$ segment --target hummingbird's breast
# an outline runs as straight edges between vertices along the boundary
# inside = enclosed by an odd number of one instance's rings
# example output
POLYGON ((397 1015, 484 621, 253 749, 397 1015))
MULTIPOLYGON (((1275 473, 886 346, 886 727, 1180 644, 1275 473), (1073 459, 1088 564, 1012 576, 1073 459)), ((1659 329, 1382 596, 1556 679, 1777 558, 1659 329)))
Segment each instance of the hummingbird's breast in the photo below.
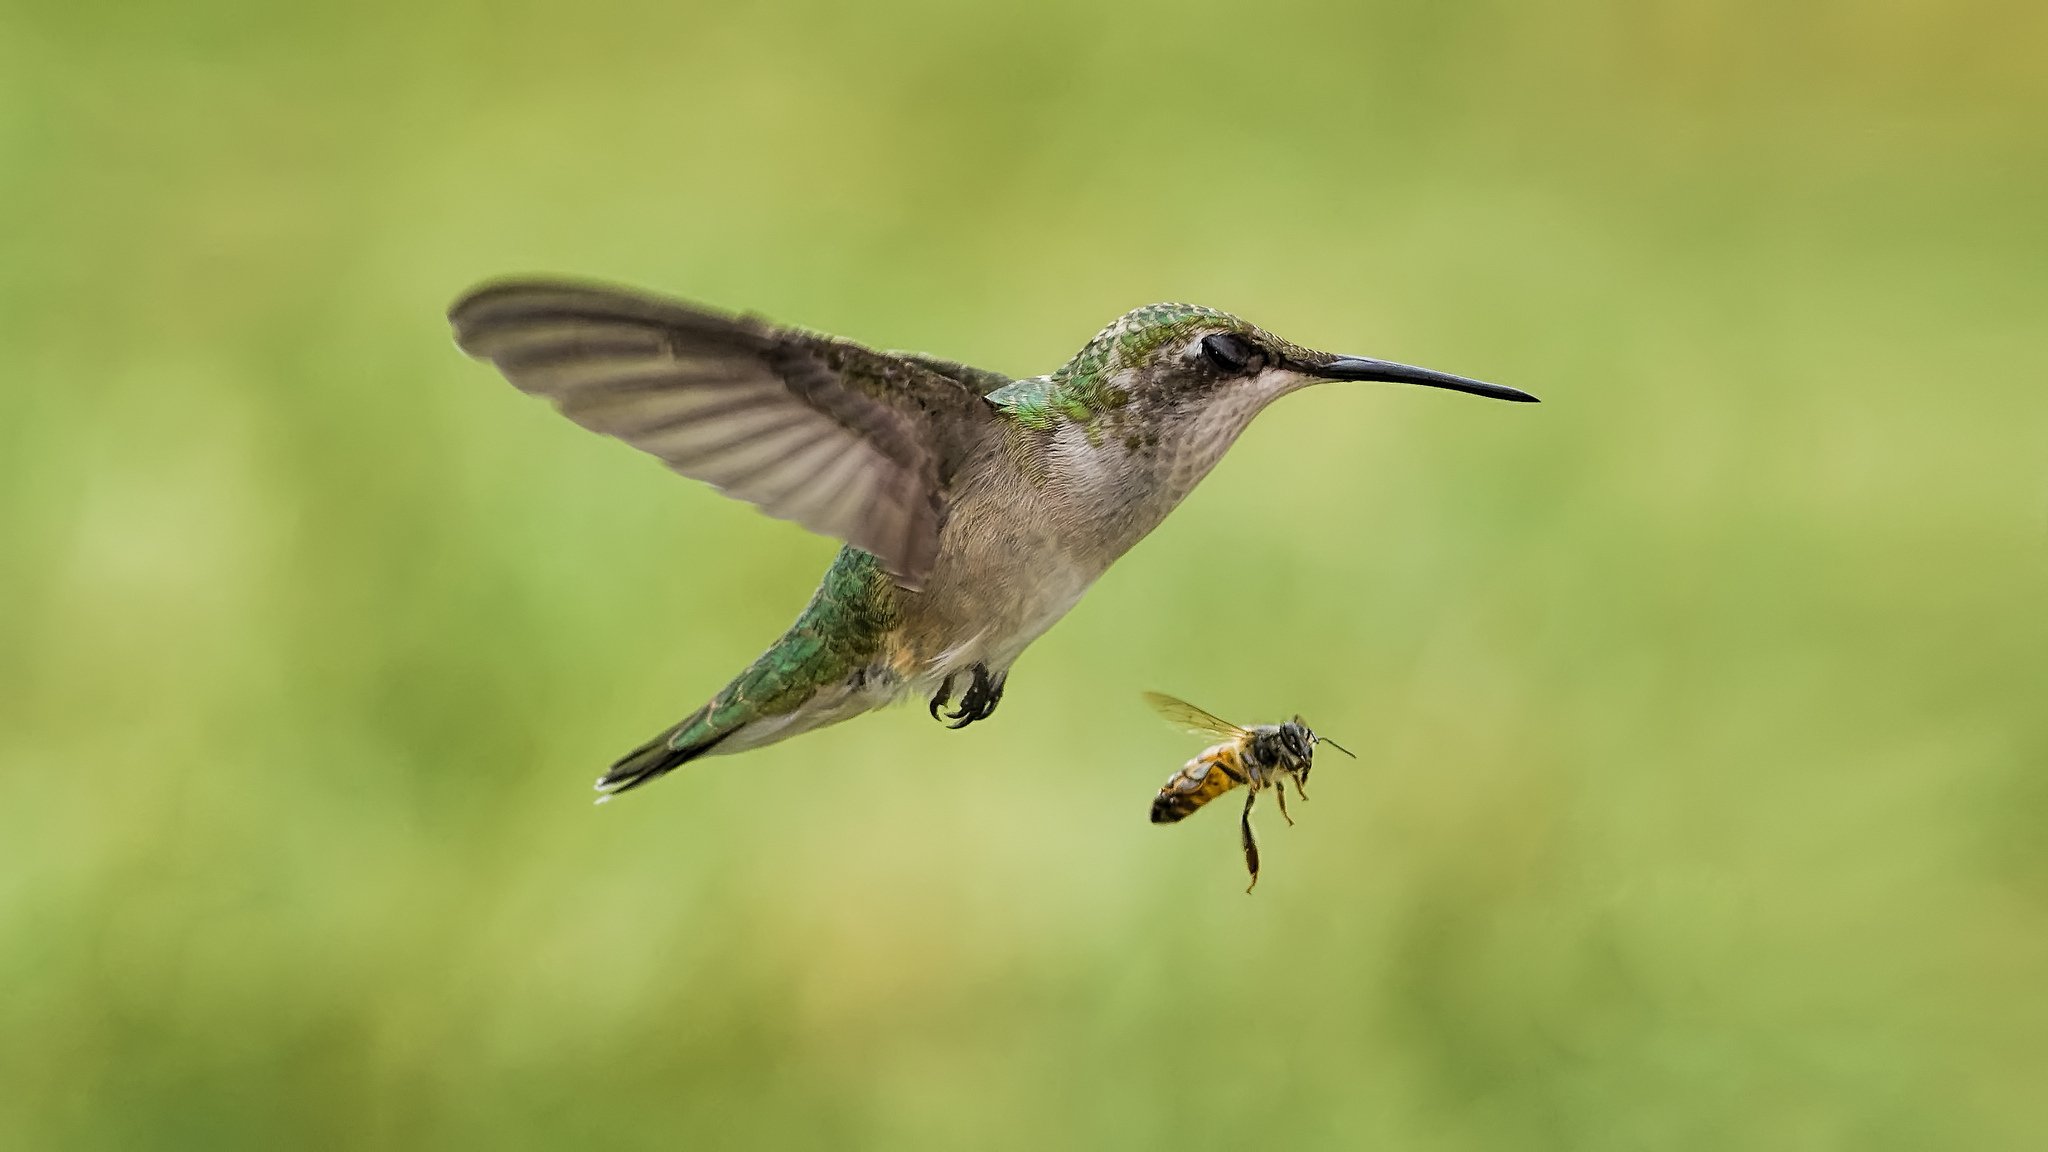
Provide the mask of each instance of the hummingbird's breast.
POLYGON ((1106 567, 1073 548, 1072 520, 1061 502, 1061 492, 1033 473, 1037 464, 1019 453, 1016 444, 994 440, 972 456, 957 473, 934 567, 920 592, 896 591, 898 619, 894 658, 902 677, 918 689, 982 662, 995 671, 1005 670, 1023 649, 1069 611, 1106 567))
POLYGON ((893 659, 905 681, 923 686, 980 662, 999 672, 1064 615, 1109 567, 1162 521, 1215 465, 1270 396, 1248 389, 1233 395, 1203 397, 1197 404, 1132 404, 1085 423, 1065 420, 1048 431, 1013 430, 980 446, 956 473, 950 510, 932 571, 921 592, 898 592, 899 623, 893 659))
POLYGON ((1094 426, 1070 425, 1062 428, 1053 445, 1050 475, 1063 494, 1061 504, 1079 510, 1066 532, 1078 548, 1100 559, 1105 568, 1160 524, 1214 468, 1257 413, 1274 397, 1247 388, 1182 400, 1164 399, 1131 405, 1107 414, 1094 426))

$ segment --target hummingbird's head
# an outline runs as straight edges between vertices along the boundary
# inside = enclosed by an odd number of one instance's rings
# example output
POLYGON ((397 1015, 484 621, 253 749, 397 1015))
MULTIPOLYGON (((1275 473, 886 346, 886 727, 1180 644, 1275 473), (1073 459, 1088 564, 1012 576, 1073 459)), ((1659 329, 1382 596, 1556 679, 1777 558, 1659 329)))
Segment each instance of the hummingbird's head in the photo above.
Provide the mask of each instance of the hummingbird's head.
POLYGON ((1323 381, 1374 381, 1416 384, 1511 401, 1534 402, 1537 398, 1516 389, 1390 361, 1316 351, 1295 345, 1231 314, 1198 305, 1159 302, 1136 309, 1111 322, 1053 377, 1083 394, 1103 395, 1150 404, 1204 403, 1230 397, 1246 400, 1256 407, 1289 392, 1323 381))

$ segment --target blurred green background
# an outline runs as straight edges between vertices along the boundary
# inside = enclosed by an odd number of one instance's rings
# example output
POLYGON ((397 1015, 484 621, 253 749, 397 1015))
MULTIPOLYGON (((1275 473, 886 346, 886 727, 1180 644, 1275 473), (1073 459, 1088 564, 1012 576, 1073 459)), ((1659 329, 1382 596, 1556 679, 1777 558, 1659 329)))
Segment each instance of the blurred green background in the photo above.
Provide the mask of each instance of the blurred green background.
POLYGON ((1699 3, 806 5, 6 2, 0 20, 0 1144, 9 1148, 580 1147, 1743 1149, 2039 1148, 2048 1112, 2048 73, 2041 5, 1699 3), (606 762, 703 700, 793 618, 834 549, 568 424, 451 348, 441 311, 479 278, 534 271, 598 276, 1024 374, 1051 369, 1115 313, 1157 298, 1217 304, 1307 344, 1412 361, 1532 389, 1540 409, 1388 387, 1323 388, 1276 405, 1198 492, 1021 661, 994 720, 954 734, 909 707, 688 771, 599 810, 588 785, 606 762), (1168 830, 1144 822, 1151 792, 1197 746, 1144 711, 1147 687, 1250 721, 1299 711, 1362 755, 1328 759, 1294 829, 1266 819, 1266 877, 1247 898, 1229 805, 1168 830))

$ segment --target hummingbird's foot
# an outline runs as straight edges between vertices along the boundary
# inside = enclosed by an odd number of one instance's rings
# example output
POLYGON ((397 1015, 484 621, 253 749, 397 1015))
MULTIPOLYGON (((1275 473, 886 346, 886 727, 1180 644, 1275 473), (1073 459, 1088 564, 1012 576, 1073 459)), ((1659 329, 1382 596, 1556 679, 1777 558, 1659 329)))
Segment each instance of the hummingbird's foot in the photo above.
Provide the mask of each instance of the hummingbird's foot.
POLYGON ((953 729, 961 728, 991 715, 1002 696, 1006 676, 991 676, 985 664, 977 663, 971 669, 971 683, 955 710, 949 714, 942 714, 942 709, 951 699, 951 678, 942 684, 930 702, 930 713, 936 720, 951 721, 947 726, 953 729))

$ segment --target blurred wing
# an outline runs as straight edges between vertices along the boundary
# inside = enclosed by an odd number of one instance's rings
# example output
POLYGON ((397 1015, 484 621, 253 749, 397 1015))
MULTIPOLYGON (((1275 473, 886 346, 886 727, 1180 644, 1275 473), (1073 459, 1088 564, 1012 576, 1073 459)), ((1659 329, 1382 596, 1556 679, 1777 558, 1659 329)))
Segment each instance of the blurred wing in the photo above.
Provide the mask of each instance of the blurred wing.
POLYGON ((1234 739, 1247 735, 1246 731, 1187 702, 1159 692, 1145 692, 1144 699, 1165 719, 1193 734, 1234 739))
POLYGON ((491 361, 520 390, 547 397, 569 419, 656 456, 677 473, 704 481, 767 512, 871 552, 904 587, 918 588, 936 556, 951 472, 990 409, 969 387, 909 360, 820 335, 770 326, 752 317, 733 317, 626 290, 564 282, 524 281, 485 286, 460 299, 449 311, 457 345, 469 355, 491 361))

